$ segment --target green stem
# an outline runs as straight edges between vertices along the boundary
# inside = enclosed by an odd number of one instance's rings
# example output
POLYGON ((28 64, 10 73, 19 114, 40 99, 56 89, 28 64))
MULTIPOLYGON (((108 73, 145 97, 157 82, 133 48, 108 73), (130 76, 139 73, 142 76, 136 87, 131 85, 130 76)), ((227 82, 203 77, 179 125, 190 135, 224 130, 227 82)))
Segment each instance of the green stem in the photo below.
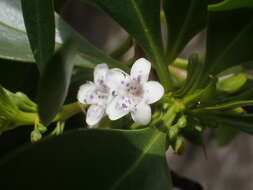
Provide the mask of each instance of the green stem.
MULTIPOLYGON (((62 121, 66 120, 76 114, 80 112, 81 112, 81 110, 80 106, 76 101, 75 103, 69 104, 62 106, 62 107, 53 120, 53 122, 62 121)), ((37 113, 33 113, 19 112, 16 118, 17 126, 30 125, 34 125, 32 124, 36 123, 34 122, 39 120, 39 117, 37 113)))

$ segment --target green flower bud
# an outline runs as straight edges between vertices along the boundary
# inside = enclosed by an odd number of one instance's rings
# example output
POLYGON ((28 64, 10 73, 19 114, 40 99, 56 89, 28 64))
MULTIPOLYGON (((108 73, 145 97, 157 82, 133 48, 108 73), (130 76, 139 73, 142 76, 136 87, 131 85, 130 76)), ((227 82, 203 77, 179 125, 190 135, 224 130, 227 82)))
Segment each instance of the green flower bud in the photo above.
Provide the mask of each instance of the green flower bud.
POLYGON ((172 147, 175 153, 180 154, 183 152, 184 148, 184 140, 182 136, 177 136, 177 137, 174 142, 173 141, 172 147))
POLYGON ((231 76, 224 79, 219 80, 218 84, 217 85, 217 89, 220 91, 228 93, 233 93, 237 91, 246 83, 247 79, 247 78, 246 74, 239 74, 237 75, 231 76))
POLYGON ((169 129, 169 134, 168 132, 169 139, 173 139, 177 136, 179 132, 179 128, 175 125, 171 126, 169 129))
POLYGON ((42 135, 39 131, 35 130, 34 129, 31 133, 30 138, 31 138, 31 142, 33 142, 33 143, 38 141, 41 140, 42 136, 42 135))
POLYGON ((14 93, 11 92, 5 89, 4 89, 9 96, 12 101, 18 108, 19 109, 25 112, 29 112, 36 113, 37 111, 37 105, 32 101, 24 94, 20 92, 14 93))

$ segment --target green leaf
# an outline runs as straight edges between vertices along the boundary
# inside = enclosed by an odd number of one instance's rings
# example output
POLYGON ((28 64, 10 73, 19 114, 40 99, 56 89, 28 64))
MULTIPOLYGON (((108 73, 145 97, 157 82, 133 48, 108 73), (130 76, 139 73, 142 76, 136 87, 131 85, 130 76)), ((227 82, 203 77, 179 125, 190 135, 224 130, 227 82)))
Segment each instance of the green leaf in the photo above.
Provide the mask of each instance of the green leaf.
POLYGON ((166 90, 170 89, 170 83, 169 74, 167 66, 165 62, 163 50, 162 46, 160 20, 160 1, 156 0, 151 0, 147 1, 141 0, 88 0, 82 0, 95 6, 104 11, 108 14, 126 30, 132 37, 136 39, 139 44, 143 49, 147 56, 151 59, 160 79, 166 90))
POLYGON ((252 35, 253 31, 253 9, 241 9, 239 10, 223 12, 210 12, 209 17, 208 29, 207 34, 207 50, 206 63, 204 77, 206 77, 210 74, 216 74, 230 67, 241 64, 248 61, 253 60, 253 56, 251 48, 253 43, 253 39, 252 35))
POLYGON ((170 64, 174 60, 190 40, 199 32, 205 28, 207 21, 207 0, 164 0, 164 10, 167 21, 168 29, 168 44, 167 55, 170 64))
POLYGON ((51 189, 100 189, 113 190, 117 189, 126 190, 139 190, 143 189, 148 190, 171 190, 171 184, 169 171, 165 156, 166 146, 165 140, 167 135, 153 128, 145 128, 147 129, 129 131, 119 130, 103 130, 99 129, 85 130, 77 130, 52 138, 42 141, 20 150, 1 161, 0 168, 1 186, 5 189, 19 189, 23 188, 42 190, 50 188, 51 189))
POLYGON ((61 105, 63 104, 67 94, 71 78, 73 66, 74 65, 73 58, 75 54, 75 42, 70 40, 64 44, 52 58, 46 67, 44 72, 42 74, 39 85, 38 90, 38 95, 39 115, 41 120, 43 124, 47 126, 53 119, 58 111, 61 105))
POLYGON ((55 45, 55 29, 54 8, 54 4, 53 0, 21 0, 23 16, 26 28, 27 33, 32 51, 38 67, 41 73, 44 71, 46 63, 47 63, 54 53, 55 45))
MULTIPOLYGON (((29 41, 26 34, 24 22, 22 14, 21 4, 21 0, 1 0, 0 3, 1 10, 0 13, 0 58, 14 60, 24 62, 34 62, 33 55, 29 45, 29 41)), ((62 20, 60 16, 56 14, 55 16, 56 34, 56 46, 58 47, 62 45, 69 37, 74 37, 78 39, 80 43, 79 51, 75 59, 75 64, 84 67, 92 68, 97 64, 105 62, 112 66, 116 65, 119 67, 125 64, 120 64, 115 60, 106 55, 90 43, 84 38, 79 34, 71 27, 62 20)))
POLYGON ((203 120, 207 120, 216 122, 220 124, 235 128, 236 129, 243 131, 250 134, 253 134, 253 115, 251 114, 236 114, 223 112, 217 111, 206 111, 196 114, 203 120))
POLYGON ((196 111, 199 110, 230 110, 234 108, 241 107, 249 106, 253 105, 253 100, 247 100, 233 101, 229 100, 231 101, 226 101, 220 102, 214 105, 209 106, 197 109, 195 109, 196 111))
POLYGON ((194 92, 198 89, 199 85, 198 85, 199 83, 202 72, 203 72, 204 64, 199 58, 197 54, 194 54, 189 57, 189 59, 187 69, 187 77, 183 86, 178 91, 176 94, 177 96, 182 97, 186 95, 186 94, 190 94, 194 92))
POLYGON ((220 126, 215 129, 214 130, 214 135, 217 142, 220 146, 223 146, 228 144, 239 134, 239 130, 237 130, 237 129, 226 126, 220 126))
POLYGON ((245 7, 253 7, 253 0, 223 0, 223 1, 218 3, 209 5, 208 8, 209 11, 225 11, 229 10, 242 8, 245 7))

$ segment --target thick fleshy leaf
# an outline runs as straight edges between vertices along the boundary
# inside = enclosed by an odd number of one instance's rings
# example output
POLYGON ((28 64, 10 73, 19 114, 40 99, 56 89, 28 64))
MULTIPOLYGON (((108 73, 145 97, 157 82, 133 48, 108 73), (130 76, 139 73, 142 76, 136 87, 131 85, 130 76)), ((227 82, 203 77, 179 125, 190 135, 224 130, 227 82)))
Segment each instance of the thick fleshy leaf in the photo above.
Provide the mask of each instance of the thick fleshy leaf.
MULTIPOLYGON (((33 54, 29 46, 29 40, 28 40, 23 19, 21 5, 21 0, 1 0, 0 5, 1 9, 0 14, 0 58, 14 60, 24 62, 34 62, 33 54)), ((105 62, 113 66, 117 65, 118 62, 106 55, 91 44, 79 34, 71 27, 67 24, 57 15, 55 15, 56 35, 56 46, 58 47, 62 45, 64 41, 71 37, 75 37, 79 39, 80 44, 79 48, 79 52, 75 59, 75 64, 80 66, 85 67, 93 68, 95 64, 105 62)))
POLYGON ((227 125, 221 125, 223 126, 219 126, 219 127, 214 129, 214 136, 218 144, 218 145, 223 146, 228 144, 239 134, 239 130, 231 127, 225 126, 227 125))
POLYGON ((208 77, 208 74, 216 74, 230 67, 244 63, 253 60, 253 55, 251 49, 253 41, 252 32, 253 34, 253 9, 240 9, 238 10, 222 12, 209 12, 209 19, 207 35, 207 51, 205 71, 204 78, 208 77))
POLYGON ((156 0, 151 0, 147 1, 141 0, 88 0, 81 0, 96 6, 104 11, 108 14, 126 30, 132 37, 136 39, 139 44, 143 49, 148 57, 151 59, 160 79, 166 90, 170 87, 169 79, 169 73, 165 62, 162 48, 160 24, 160 1, 156 0))
POLYGON ((253 115, 251 114, 237 114, 224 112, 218 111, 205 111, 195 114, 204 121, 213 121, 212 124, 221 124, 225 125, 229 127, 232 127, 250 134, 253 134, 253 115))
MULTIPOLYGON (((219 103, 215 105, 210 106, 201 108, 198 109, 200 110, 230 110, 234 108, 240 107, 251 106, 253 105, 253 100, 239 100, 241 101, 224 101, 223 103, 219 103)), ((253 97, 251 98, 253 99, 253 97)))
POLYGON ((75 54, 75 45, 76 45, 73 41, 69 41, 61 47, 52 58, 46 67, 41 77, 39 85, 38 94, 39 115, 42 123, 45 125, 47 125, 52 121, 59 109, 62 104, 63 104, 67 94, 71 78, 74 61, 73 59, 75 54))
POLYGON ((253 0, 224 0, 220 2, 215 4, 212 4, 208 6, 208 10, 213 11, 225 11, 229 10, 242 8, 247 7, 253 7, 253 0))
POLYGON ((171 190, 171 183, 169 171, 165 156, 166 142, 166 135, 159 131, 153 128, 147 128, 145 129, 132 131, 114 130, 101 130, 96 129, 88 130, 76 130, 29 146, 20 150, 1 161, 0 166, 1 187, 4 189, 34 189, 34 187, 39 190, 51 188, 52 189, 101 189, 114 190, 118 189, 125 190, 141 190, 139 189, 152 190, 156 189, 163 190, 171 190))
POLYGON ((21 0, 22 4, 22 8, 23 16, 25 23, 27 33, 32 51, 38 67, 41 73, 43 72, 47 63, 54 53, 55 45, 55 29, 54 8, 54 4, 53 0, 21 0))
POLYGON ((199 32, 205 28, 207 20, 207 0, 164 0, 164 10, 167 22, 168 28, 168 44, 167 55, 170 64, 174 60, 190 40, 199 32))
POLYGON ((182 97, 187 94, 190 94, 196 91, 199 87, 199 83, 201 79, 201 75, 203 71, 204 65, 204 63, 199 59, 198 55, 194 54, 189 57, 189 62, 187 68, 187 77, 184 84, 178 91, 176 94, 177 96, 182 97))

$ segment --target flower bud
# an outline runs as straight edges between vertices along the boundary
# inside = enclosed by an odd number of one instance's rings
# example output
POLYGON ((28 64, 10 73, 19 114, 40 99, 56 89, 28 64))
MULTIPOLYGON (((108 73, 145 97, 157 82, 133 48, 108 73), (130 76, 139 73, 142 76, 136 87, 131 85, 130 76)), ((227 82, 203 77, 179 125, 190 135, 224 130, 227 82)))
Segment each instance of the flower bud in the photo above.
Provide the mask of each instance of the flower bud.
POLYGON ((246 74, 239 74, 237 75, 232 76, 228 77, 227 77, 224 79, 220 79, 217 85, 217 89, 220 91, 228 93, 233 93, 237 91, 246 83, 247 79, 247 78, 246 74))
POLYGON ((42 134, 38 131, 37 130, 33 130, 31 133, 30 138, 31 138, 31 142, 33 142, 33 143, 38 141, 42 138, 42 134))

